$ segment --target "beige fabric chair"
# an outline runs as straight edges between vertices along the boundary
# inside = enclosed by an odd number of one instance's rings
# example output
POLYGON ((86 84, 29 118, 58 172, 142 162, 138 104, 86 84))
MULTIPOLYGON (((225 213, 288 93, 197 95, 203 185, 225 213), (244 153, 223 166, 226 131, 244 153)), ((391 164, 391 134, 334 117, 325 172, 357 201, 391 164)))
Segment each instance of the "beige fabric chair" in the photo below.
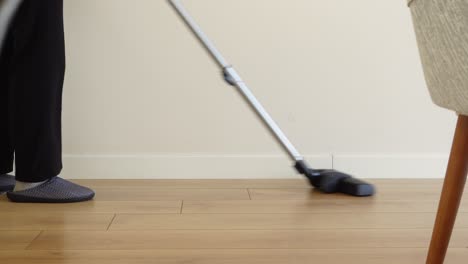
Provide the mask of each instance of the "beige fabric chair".
POLYGON ((433 102, 440 106, 455 111, 459 116, 441 197, 426 264, 442 264, 444 260, 463 191, 468 170, 468 0, 409 0, 408 4, 411 11, 425 77, 433 102))

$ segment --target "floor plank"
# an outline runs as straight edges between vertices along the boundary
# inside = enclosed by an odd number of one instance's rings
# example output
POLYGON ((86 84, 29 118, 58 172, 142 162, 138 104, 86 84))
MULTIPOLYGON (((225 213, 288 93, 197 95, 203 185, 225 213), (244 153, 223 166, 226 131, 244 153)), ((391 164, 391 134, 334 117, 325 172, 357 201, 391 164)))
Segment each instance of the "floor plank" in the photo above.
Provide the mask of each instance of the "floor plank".
POLYGON ((250 198, 247 189, 194 189, 196 188, 179 189, 173 188, 163 189, 144 187, 121 187, 117 188, 95 188, 96 194, 96 199, 102 201, 152 201, 183 200, 187 199, 196 200, 249 200, 250 198))
MULTIPOLYGON (((40 231, 4 231, 0 232, 0 251, 5 250, 11 250, 24 249, 39 235, 40 231)), ((0 226, 1 224, 1 219, 0 221, 0 226)))
MULTIPOLYGON (((338 231, 332 230, 166 230, 114 231, 44 231, 29 245, 28 249, 33 250, 134 250, 167 249, 336 249, 359 248, 426 248, 431 234, 431 229, 368 229, 364 231, 357 229, 343 229, 338 231)), ((468 243, 468 229, 457 229, 454 233, 451 244, 451 248, 465 248, 468 243)))
POLYGON ((36 212, 41 213, 54 213, 58 212, 65 213, 132 213, 180 213, 181 209, 182 201, 102 201, 97 198, 92 201, 80 203, 66 204, 40 204, 20 203, 20 204, 8 202, 5 198, 0 198, 0 212, 19 213, 25 212, 32 213, 36 212))
MULTIPOLYGON (((173 180, 163 179, 71 179, 73 182, 95 188, 119 188, 126 187, 130 188, 185 189, 189 188, 200 189, 244 189, 248 188, 253 189, 267 189, 271 188, 275 189, 290 188, 311 188, 306 178, 299 177, 292 179, 177 179, 173 180)), ((364 179, 368 182, 372 183, 379 189, 383 188, 388 189, 429 189, 436 190, 441 189, 443 183, 443 179, 364 179)))
MULTIPOLYGON (((363 264, 411 264, 424 263, 426 250, 417 248, 373 249, 340 249, 322 250, 300 249, 234 249, 204 250, 133 250, 121 250, 65 251, 0 251, 0 259, 9 264, 60 264, 64 263, 71 264, 126 264, 130 263, 147 264, 176 264, 180 263, 201 264, 288 264, 332 263, 363 264)), ((465 264, 468 257, 468 249, 449 249, 446 264, 465 264)))
MULTIPOLYGON (((300 178, 296 179, 256 180, 74 180, 79 183, 90 186, 96 189, 98 197, 102 200, 116 200, 129 199, 133 201, 142 200, 233 200, 237 197, 241 200, 246 200, 244 189, 249 189, 253 199, 268 200, 292 200, 296 199, 307 200, 349 199, 349 196, 338 194, 331 194, 325 195, 310 187, 306 180, 300 178)), ((368 179, 378 188, 376 197, 358 198, 354 199, 411 200, 438 201, 442 187, 442 179, 398 179, 394 180, 384 179, 368 179)))
MULTIPOLYGON (((372 197, 352 197, 342 194, 324 194, 314 189, 303 188, 305 189, 297 188, 289 188, 275 189, 271 188, 267 189, 249 189, 251 199, 256 200, 330 200, 345 199, 350 201, 359 200, 365 200, 369 201, 376 200, 394 200, 417 201, 431 201, 435 202, 439 201, 441 188, 426 188, 422 187, 417 189, 413 189, 406 187, 400 188, 385 188, 377 189, 377 193, 372 197)), ((468 200, 468 196, 463 199, 468 200)))
POLYGON ((96 199, 103 201, 144 201, 167 200, 249 200, 250 198, 256 200, 331 200, 344 199, 352 201, 355 200, 401 200, 424 201, 430 201, 437 202, 440 196, 440 187, 429 188, 412 189, 408 187, 396 188, 381 188, 374 197, 352 197, 342 194, 324 194, 312 188, 280 188, 282 189, 268 188, 263 189, 255 188, 249 189, 250 197, 247 189, 237 189, 233 188, 221 189, 209 188, 205 189, 193 188, 162 188, 140 187, 128 187, 112 188, 96 187, 96 199))
MULTIPOLYGON (((398 228, 402 229, 411 228, 432 228, 435 218, 435 213, 368 213, 364 214, 348 213, 311 213, 309 214, 197 214, 174 214, 170 215, 158 214, 117 214, 109 230, 147 230, 170 229, 220 229, 224 230, 261 229, 337 229, 352 228, 356 229, 393 228, 398 228)), ((463 228, 468 228, 468 213, 461 213, 458 215, 456 227, 463 228)))
POLYGON ((163 189, 163 188, 180 189, 192 188, 201 189, 228 189, 230 188, 235 189, 258 188, 305 188, 309 186, 309 184, 306 179, 300 178, 295 179, 202 179, 204 180, 196 179, 179 179, 175 180, 161 179, 141 179, 137 180, 131 179, 103 180, 72 180, 74 182, 95 188, 119 188, 123 186, 130 187, 145 187, 163 189))
POLYGON ((53 213, 46 212, 42 213, 34 212, 36 213, 12 213, 8 212, 4 213, 0 214, 0 230, 106 230, 110 224, 115 215, 113 214, 90 214, 68 213, 63 213, 59 212, 53 213))
MULTIPOLYGON (((182 213, 186 214, 199 213, 204 213, 208 214, 217 213, 230 213, 234 214, 245 213, 291 213, 295 214, 306 213, 364 213, 387 212, 436 212, 438 206, 436 202, 430 201, 382 200, 341 200, 335 199, 333 200, 322 200, 318 201, 314 200, 252 200, 248 201, 242 200, 220 201, 194 201, 190 200, 184 201, 182 213)), ((460 212, 468 212, 468 203, 461 204, 460 212)))
MULTIPOLYGON (((128 187, 145 187, 162 189, 167 188, 176 189, 180 188, 184 189, 188 188, 205 189, 226 189, 231 188, 236 189, 255 188, 264 189, 271 188, 275 189, 288 188, 309 188, 310 185, 306 179, 298 175, 297 178, 291 179, 177 179, 173 180, 165 179, 130 179, 100 180, 71 180, 74 182, 95 188, 119 188, 123 186, 128 187)), ((382 188, 389 189, 429 189, 436 190, 441 189, 443 183, 443 179, 364 179, 375 185, 378 189, 382 188)))

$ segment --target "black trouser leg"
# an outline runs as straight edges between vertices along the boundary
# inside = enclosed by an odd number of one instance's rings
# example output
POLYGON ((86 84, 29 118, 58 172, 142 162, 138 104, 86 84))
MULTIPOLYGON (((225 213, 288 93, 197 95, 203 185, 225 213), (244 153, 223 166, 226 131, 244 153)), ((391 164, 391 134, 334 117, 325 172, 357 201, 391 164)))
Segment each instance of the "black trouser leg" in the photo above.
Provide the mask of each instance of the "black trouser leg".
POLYGON ((11 46, 12 42, 8 40, 8 45, 4 45, 2 50, 0 50, 0 175, 10 173, 13 169, 13 163, 14 151, 11 138, 11 113, 9 110, 9 80, 10 59, 12 52, 11 46))
POLYGON ((7 42, 11 42, 12 47, 11 54, 5 54, 9 57, 8 82, 9 104, 12 117, 10 124, 12 128, 10 140, 15 152, 16 174, 17 180, 27 182, 37 182, 46 180, 59 174, 62 168, 61 151, 61 116, 62 90, 65 67, 65 56, 63 22, 63 0, 24 0, 17 13, 11 27, 11 33, 7 42))

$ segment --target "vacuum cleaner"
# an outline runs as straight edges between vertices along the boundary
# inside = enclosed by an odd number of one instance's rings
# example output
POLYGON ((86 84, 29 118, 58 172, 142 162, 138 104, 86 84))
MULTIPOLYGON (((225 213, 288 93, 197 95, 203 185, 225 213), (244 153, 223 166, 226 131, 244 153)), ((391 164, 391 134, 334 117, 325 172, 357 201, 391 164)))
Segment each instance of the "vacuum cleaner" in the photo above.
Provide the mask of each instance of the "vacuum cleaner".
POLYGON ((325 193, 342 193, 359 197, 372 196, 375 192, 374 186, 361 180, 354 178, 350 175, 345 173, 330 169, 314 169, 310 167, 303 157, 298 151, 257 99, 241 78, 234 68, 226 60, 205 34, 183 6, 180 0, 168 0, 170 4, 203 46, 220 68, 224 79, 227 83, 237 89, 265 126, 289 156, 294 163, 294 167, 298 172, 306 177, 312 186, 325 193))

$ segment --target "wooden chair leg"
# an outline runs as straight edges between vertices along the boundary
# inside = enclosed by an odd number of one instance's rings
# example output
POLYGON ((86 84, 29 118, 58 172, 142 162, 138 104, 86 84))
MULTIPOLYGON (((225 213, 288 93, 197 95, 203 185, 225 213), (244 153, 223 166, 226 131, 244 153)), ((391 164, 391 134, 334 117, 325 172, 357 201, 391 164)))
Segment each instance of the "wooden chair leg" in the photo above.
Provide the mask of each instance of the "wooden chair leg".
POLYGON ((468 116, 459 115, 458 120, 447 169, 437 215, 427 259, 425 264, 443 264, 447 250, 464 188, 468 170, 468 116))

